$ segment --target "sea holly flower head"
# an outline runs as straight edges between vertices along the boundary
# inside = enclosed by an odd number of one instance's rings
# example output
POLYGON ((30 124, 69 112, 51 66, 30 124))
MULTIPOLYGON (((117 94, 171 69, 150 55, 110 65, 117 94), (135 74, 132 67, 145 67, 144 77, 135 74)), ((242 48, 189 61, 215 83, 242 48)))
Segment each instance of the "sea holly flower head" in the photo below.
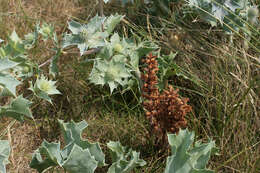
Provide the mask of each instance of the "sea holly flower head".
POLYGON ((117 43, 114 45, 114 50, 117 52, 122 53, 123 49, 123 46, 121 44, 117 43))
POLYGON ((56 81, 49 80, 47 79, 43 76, 40 76, 42 77, 37 79, 35 84, 38 89, 48 94, 48 95, 59 94, 61 93, 57 90, 55 85, 56 81))
POLYGON ((40 29, 39 32, 43 37, 43 39, 45 42, 48 38, 53 36, 54 29, 53 26, 50 25, 46 23, 44 23, 40 29))
POLYGON ((37 79, 34 85, 31 82, 30 85, 31 85, 29 89, 38 97, 47 101, 51 103, 52 103, 51 98, 50 99, 49 95, 60 94, 62 94, 57 90, 55 85, 56 81, 48 80, 46 77, 42 76, 38 78, 37 79))
POLYGON ((34 41, 35 37, 33 33, 30 33, 25 35, 25 39, 26 41, 31 43, 32 42, 34 41))
POLYGON ((108 84, 110 88, 110 92, 112 93, 114 89, 118 87, 119 86, 124 86, 127 84, 128 78, 132 77, 130 72, 126 67, 123 61, 117 61, 114 59, 110 60, 112 61, 102 60, 96 61, 94 64, 94 66, 90 75, 89 80, 93 83, 98 85, 102 85, 108 84))

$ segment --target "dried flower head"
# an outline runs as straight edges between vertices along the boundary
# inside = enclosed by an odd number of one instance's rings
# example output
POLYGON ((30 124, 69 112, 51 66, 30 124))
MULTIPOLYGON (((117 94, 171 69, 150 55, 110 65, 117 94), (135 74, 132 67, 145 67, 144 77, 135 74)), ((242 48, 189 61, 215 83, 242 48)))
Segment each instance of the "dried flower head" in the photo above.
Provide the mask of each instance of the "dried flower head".
POLYGON ((185 119, 185 115, 192 110, 191 106, 187 105, 189 98, 181 98, 178 93, 178 89, 173 89, 173 86, 168 86, 167 89, 160 93, 156 85, 158 84, 158 78, 156 74, 158 71, 158 64, 157 59, 156 61, 157 56, 153 56, 151 52, 143 61, 147 66, 143 69, 143 73, 141 77, 144 83, 142 87, 142 95, 144 99, 143 106, 146 111, 146 116, 149 120, 157 134, 164 135, 168 132, 174 133, 178 133, 179 129, 187 127, 187 122, 185 119))

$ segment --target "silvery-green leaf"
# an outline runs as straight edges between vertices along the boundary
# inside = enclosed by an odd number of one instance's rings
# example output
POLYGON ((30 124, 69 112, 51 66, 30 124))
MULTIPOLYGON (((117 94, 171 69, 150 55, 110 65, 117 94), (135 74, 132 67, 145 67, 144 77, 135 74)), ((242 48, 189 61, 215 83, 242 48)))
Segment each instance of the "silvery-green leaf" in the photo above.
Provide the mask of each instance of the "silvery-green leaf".
POLYGON ((211 141, 208 143, 204 144, 198 143, 200 142, 195 143, 195 145, 193 148, 192 144, 194 140, 194 133, 187 130, 180 130, 178 135, 174 134, 168 134, 168 140, 171 147, 171 149, 172 155, 167 158, 166 168, 164 172, 165 173, 184 173, 182 172, 189 173, 209 173, 213 172, 213 171, 206 169, 206 165, 210 156, 211 152, 215 145, 215 143, 211 141))
POLYGON ((7 89, 13 96, 16 96, 16 88, 21 82, 17 80, 13 77, 11 75, 0 73, 0 85, 1 85, 7 89))
POLYGON ((12 101, 9 105, 0 109, 0 117, 3 116, 7 116, 12 117, 20 121, 23 121, 25 116, 29 118, 33 118, 32 115, 31 111, 29 107, 30 107, 31 103, 30 101, 26 99, 21 96, 19 96, 13 100, 12 101))
POLYGON ((62 160, 60 148, 60 143, 49 143, 46 141, 44 141, 41 146, 37 149, 33 155, 32 160, 30 164, 30 167, 36 169, 39 173, 44 172, 45 172, 45 170, 53 166, 57 166, 60 165, 61 167, 62 160), (44 156, 44 159, 41 157, 44 156))
POLYGON ((6 173, 6 164, 8 164, 9 163, 8 158, 10 154, 11 149, 8 141, 6 140, 0 140, 0 173, 6 173))
POLYGON ((115 88, 116 89, 118 85, 116 82, 112 81, 108 81, 107 83, 108 83, 110 90, 111 95, 112 94, 115 88))
POLYGON ((112 151, 111 154, 113 163, 114 162, 115 162, 121 159, 124 159, 124 154, 126 151, 126 147, 122 146, 123 145, 119 142, 117 142, 111 141, 107 143, 107 147, 112 151))
POLYGON ((4 40, 0 39, 0 43, 4 42, 4 40))
POLYGON ((0 61, 0 71, 2 71, 6 70, 10 68, 12 68, 18 65, 19 63, 12 61, 7 58, 1 58, 0 61))
POLYGON ((88 32, 92 33, 97 32, 101 32, 102 25, 104 22, 106 18, 107 17, 101 17, 97 15, 94 17, 87 23, 86 28, 88 32))
POLYGON ((221 24, 223 23, 224 18, 228 13, 223 7, 223 6, 213 3, 212 6, 212 11, 214 15, 214 17, 218 19, 221 24))
POLYGON ((39 173, 46 172, 44 171, 51 167, 53 166, 57 166, 57 164, 51 160, 49 159, 43 159, 39 151, 40 150, 36 150, 33 155, 32 158, 31 162, 30 163, 30 167, 37 170, 39 173))
POLYGON ((84 149, 78 146, 79 145, 74 145, 70 153, 70 154, 66 160, 63 164, 64 169, 70 173, 94 173, 94 172, 97 167, 98 163, 95 159, 95 158, 89 151, 89 149, 84 149))
POLYGON ((191 163, 194 163, 194 168, 199 169, 204 169, 206 164, 207 164, 210 158, 211 152, 211 151, 215 146, 215 142, 213 141, 209 141, 209 143, 202 144, 198 142, 196 142, 194 148, 190 150, 191 158, 190 157, 191 163))
POLYGON ((82 25, 81 24, 77 22, 72 20, 73 21, 69 21, 68 24, 68 28, 72 33, 73 34, 77 35, 78 34, 82 31, 82 25))
POLYGON ((88 44, 84 43, 81 43, 76 46, 78 47, 80 51, 80 55, 82 56, 88 49, 88 47, 89 49, 88 44))
POLYGON ((90 36, 86 38, 85 42, 88 46, 90 48, 94 48, 101 47, 105 45, 105 40, 104 40, 107 36, 108 38, 108 33, 106 32, 96 32, 95 34, 91 34, 90 36))
POLYGON ((55 85, 56 81, 49 80, 42 75, 41 77, 37 78, 37 79, 34 85, 33 86, 31 82, 30 84, 30 88, 29 88, 35 95, 52 103, 50 98, 49 95, 60 94, 62 94, 57 90, 55 85))
POLYGON ((239 28, 243 28, 245 24, 240 17, 235 14, 231 13, 229 13, 224 19, 224 21, 225 25, 223 25, 223 29, 228 33, 232 33, 237 32, 241 29, 239 28))
POLYGON ((7 55, 5 47, 0 47, 0 58, 5 58, 7 55))
POLYGON ((8 41, 9 41, 7 46, 6 48, 10 53, 11 51, 13 56, 19 56, 17 55, 22 54, 26 51, 25 50, 24 44, 23 44, 21 39, 20 39, 15 31, 16 30, 14 30, 11 35, 11 36, 8 37, 8 41))
POLYGON ((15 43, 21 43, 22 41, 17 34, 15 30, 14 30, 9 38, 9 39, 15 43))
POLYGON ((101 148, 98 143, 92 143, 87 140, 83 140, 82 135, 81 135, 83 130, 87 127, 87 123, 84 121, 82 121, 78 123, 73 122, 73 121, 69 123, 65 123, 61 120, 59 120, 60 127, 61 127, 64 138, 67 145, 71 143, 73 143, 77 145, 83 149, 88 149, 92 156, 94 156, 95 160, 98 161, 98 165, 103 166, 105 165, 105 156, 102 151, 101 148))
POLYGON ((131 52, 130 55, 130 65, 134 68, 132 69, 139 70, 139 56, 137 52, 131 52))
POLYGON ((106 3, 107 3, 111 0, 102 0, 106 3))
POLYGON ((69 46, 72 46, 84 43, 84 39, 79 36, 81 35, 67 34, 63 37, 62 48, 65 48, 69 46))
POLYGON ((234 12, 237 10, 235 9, 243 9, 247 6, 248 2, 247 0, 225 0, 224 2, 225 6, 226 6, 231 10, 234 12))
POLYGON ((40 27, 39 23, 38 22, 35 26, 35 28, 34 32, 30 33, 26 35, 25 36, 25 40, 23 41, 25 45, 25 47, 30 48, 32 48, 35 43, 36 45, 37 40, 38 42, 38 38, 40 27))
POLYGON ((47 101, 52 104, 52 100, 51 99, 46 92, 42 91, 37 91, 39 92, 35 92, 35 95, 40 98, 47 101))
POLYGON ((124 16, 116 14, 117 15, 112 15, 107 18, 104 23, 104 28, 106 32, 107 30, 108 35, 109 33, 110 35, 115 28, 117 24, 118 25, 120 22, 124 17, 124 16))
POLYGON ((113 164, 109 167, 108 173, 130 173, 130 171, 139 166, 143 166, 147 163, 145 161, 139 158, 140 157, 140 153, 135 151, 133 151, 130 149, 127 153, 125 147, 124 147, 119 143, 121 142, 114 142, 110 141, 107 145, 108 147, 111 151, 113 164))

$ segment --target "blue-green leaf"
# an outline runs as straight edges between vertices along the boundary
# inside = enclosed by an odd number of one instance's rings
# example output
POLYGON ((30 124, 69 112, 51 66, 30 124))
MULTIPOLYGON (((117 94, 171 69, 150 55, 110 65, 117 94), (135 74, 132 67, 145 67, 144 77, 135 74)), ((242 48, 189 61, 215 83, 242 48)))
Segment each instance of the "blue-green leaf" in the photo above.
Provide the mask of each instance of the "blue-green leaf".
POLYGON ((71 143, 73 143, 79 146, 83 149, 88 149, 92 156, 94 156, 95 160, 99 162, 97 163, 101 166, 107 165, 105 163, 105 156, 101 149, 101 148, 98 143, 92 143, 87 140, 83 140, 81 135, 83 130, 87 127, 87 123, 84 121, 77 123, 73 122, 73 121, 69 123, 65 123, 61 120, 59 120, 60 127, 61 127, 64 138, 67 145, 71 143))
POLYGON ((124 16, 116 14, 117 15, 112 15, 107 18, 104 23, 104 27, 105 31, 109 34, 113 33, 112 32, 115 28, 120 22, 124 17, 124 16))
POLYGON ((194 133, 187 130, 180 130, 179 134, 178 135, 174 134, 168 134, 168 140, 171 147, 171 149, 172 155, 167 158, 167 162, 166 167, 164 173, 184 173, 182 172, 189 173, 212 173, 213 171, 206 169, 206 165, 209 159, 211 152, 211 150, 215 147, 215 143, 211 140, 210 142, 205 144, 201 144, 200 142, 196 142, 194 147, 192 144, 194 141, 194 133))
POLYGON ((8 141, 6 140, 0 140, 0 173, 6 173, 6 164, 8 164, 9 163, 8 158, 10 154, 11 149, 8 141))
POLYGON ((97 168, 98 162, 99 161, 96 161, 94 156, 89 152, 89 149, 84 149, 80 147, 77 145, 73 145, 73 147, 71 151, 69 156, 64 163, 63 166, 69 173, 94 173, 95 169, 97 168))
POLYGON ((0 85, 1 85, 5 88, 6 88, 8 92, 14 96, 16 96, 16 88, 21 82, 17 80, 12 76, 7 74, 0 73, 0 85))
POLYGON ((3 71, 14 67, 18 65, 19 63, 12 61, 7 58, 1 58, 0 61, 0 71, 3 71))
POLYGON ((14 118, 20 121, 23 121, 25 116, 29 118, 33 118, 31 111, 29 107, 30 107, 31 103, 30 101, 26 99, 21 96, 19 96, 11 102, 11 104, 5 107, 0 107, 0 117, 3 116, 9 116, 14 118))
POLYGON ((109 167, 108 173, 128 173, 135 168, 139 166, 143 166, 147 163, 143 160, 138 157, 140 157, 140 153, 132 150, 126 151, 126 148, 121 145, 120 142, 116 142, 110 141, 107 145, 108 147, 111 151, 113 164, 109 167))

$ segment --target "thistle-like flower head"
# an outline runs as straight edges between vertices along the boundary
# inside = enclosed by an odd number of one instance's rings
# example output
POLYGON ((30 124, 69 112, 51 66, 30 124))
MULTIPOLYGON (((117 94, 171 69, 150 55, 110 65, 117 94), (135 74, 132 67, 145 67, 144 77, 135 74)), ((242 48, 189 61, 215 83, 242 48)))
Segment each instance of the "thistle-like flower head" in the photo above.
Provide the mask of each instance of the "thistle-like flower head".
POLYGON ((55 85, 56 81, 49 80, 47 79, 43 76, 41 76, 41 77, 37 79, 35 84, 36 88, 37 88, 42 91, 49 95, 58 94, 62 94, 57 90, 55 85))

